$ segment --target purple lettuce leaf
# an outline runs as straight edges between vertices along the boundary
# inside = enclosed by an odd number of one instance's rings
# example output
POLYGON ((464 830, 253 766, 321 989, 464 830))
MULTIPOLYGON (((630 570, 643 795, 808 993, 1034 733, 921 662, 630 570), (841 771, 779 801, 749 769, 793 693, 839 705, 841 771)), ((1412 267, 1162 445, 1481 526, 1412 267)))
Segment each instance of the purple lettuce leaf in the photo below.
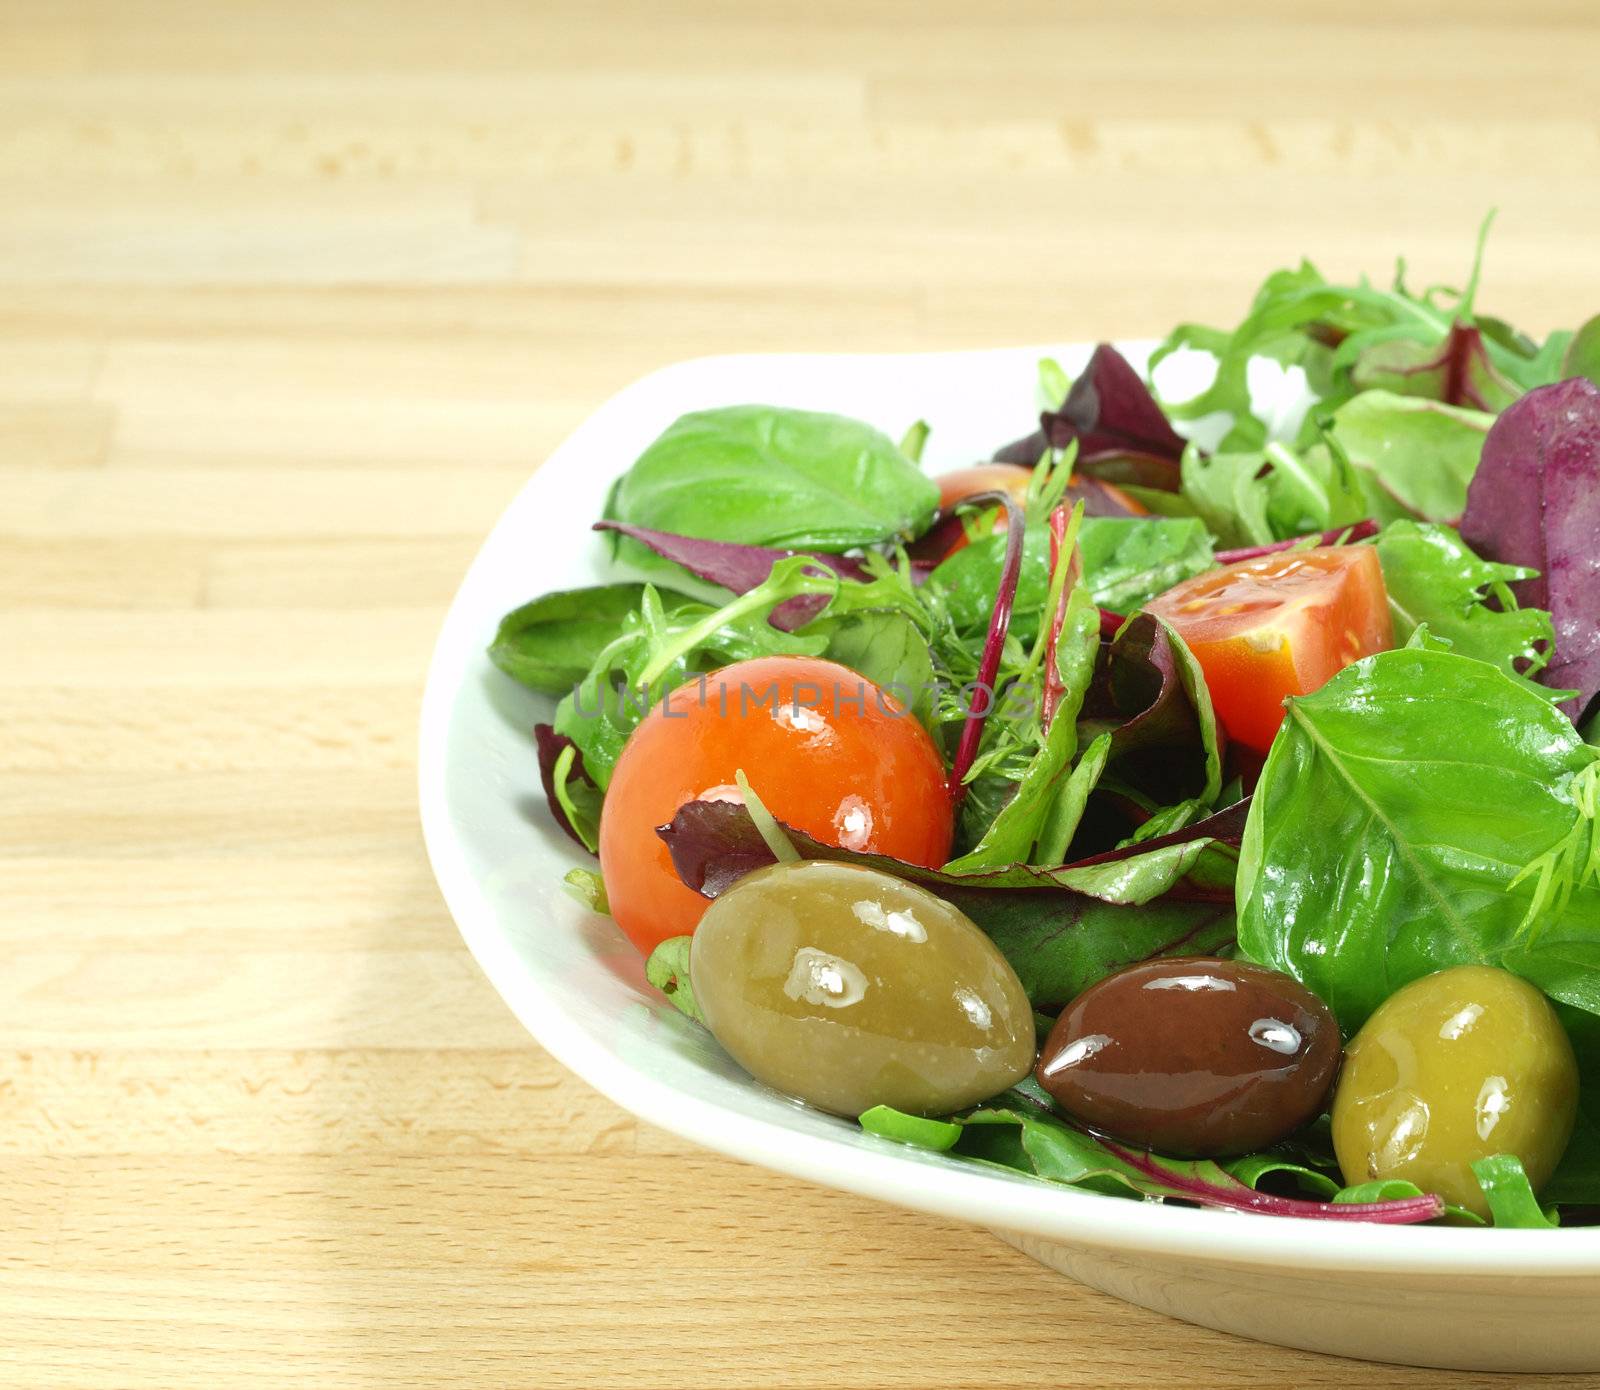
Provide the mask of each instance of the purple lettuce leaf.
MULTIPOLYGON (((743 595, 766 581, 775 562, 806 553, 822 567, 848 580, 867 582, 871 577, 861 562, 839 555, 762 547, 730 542, 706 540, 643 528, 616 521, 604 520, 594 523, 593 529, 618 533, 639 542, 663 558, 677 564, 702 579, 743 595)), ((793 598, 775 608, 770 618, 772 625, 789 632, 809 623, 828 603, 827 595, 810 595, 793 598)))
MULTIPOLYGON (((1216 953, 1234 940, 1233 894, 1215 883, 1181 876, 1212 846, 1236 847, 1243 824, 1215 817, 1157 841, 1059 868, 1016 864, 959 875, 827 845, 788 826, 782 828, 802 856, 872 867, 920 885, 959 908, 992 937, 1014 967, 1036 1008, 1059 1009, 1084 988, 1127 964, 1158 956, 1216 953), (1165 891, 1139 904, 1110 900, 1063 884, 1079 869, 1100 892, 1123 890, 1150 869, 1156 887, 1171 882, 1165 891)), ((684 884, 714 899, 748 873, 776 862, 745 808, 738 803, 697 801, 682 806, 669 824, 658 829, 684 884)))
POLYGON ((1186 443, 1175 431, 1138 373, 1113 346, 1101 343, 1057 411, 1043 413, 1040 430, 995 452, 996 460, 1035 465, 1046 447, 1063 448, 1075 440, 1079 448, 1075 471, 1088 476, 1175 492, 1181 490, 1180 462, 1186 443))
POLYGON ((1561 708, 1580 723, 1600 691, 1600 387, 1580 377, 1530 391, 1502 413, 1486 438, 1460 529, 1465 542, 1487 560, 1537 569, 1539 576, 1511 585, 1519 604, 1551 612, 1556 636, 1553 658, 1537 678, 1546 688, 1580 692, 1561 708))
POLYGON ((600 791, 585 770, 582 754, 572 739, 557 732, 550 724, 540 723, 534 729, 540 776, 550 814, 563 831, 579 846, 592 853, 592 849, 572 823, 556 793, 555 772, 557 762, 564 750, 572 748, 574 756, 568 778, 569 795, 576 791, 575 802, 593 802, 597 830, 600 791))
POLYGON ((1111 761, 1121 781, 1133 784, 1158 804, 1172 804, 1204 793, 1208 778, 1203 722, 1180 676, 1178 657, 1165 626, 1148 614, 1140 614, 1123 625, 1116 640, 1103 646, 1094 680, 1085 701, 1081 719, 1094 732, 1112 730, 1111 761))

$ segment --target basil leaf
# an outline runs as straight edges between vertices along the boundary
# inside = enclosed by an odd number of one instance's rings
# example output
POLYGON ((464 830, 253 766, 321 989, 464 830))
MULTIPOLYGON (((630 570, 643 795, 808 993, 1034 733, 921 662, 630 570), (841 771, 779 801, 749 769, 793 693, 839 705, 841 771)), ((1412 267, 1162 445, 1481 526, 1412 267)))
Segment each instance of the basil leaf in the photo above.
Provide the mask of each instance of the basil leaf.
POLYGON ((1198 518, 1089 518, 1083 520, 1078 537, 1085 584, 1097 605, 1120 614, 1131 613, 1151 599, 1214 565, 1212 537, 1198 518))
POLYGON ((1294 975, 1328 1003, 1347 1032, 1354 1031, 1387 995, 1412 979, 1455 964, 1491 964, 1524 976, 1555 998, 1600 1013, 1600 889, 1585 881, 1554 897, 1531 933, 1524 927, 1539 886, 1523 877, 1526 866, 1570 843, 1583 821, 1570 793, 1597 759, 1558 709, 1492 666, 1454 653, 1413 649, 1384 653, 1354 664, 1313 695, 1292 699, 1254 795, 1239 863, 1240 947, 1249 958, 1294 975))
MULTIPOLYGON (((617 635, 624 619, 640 606, 644 585, 636 583, 621 583, 549 593, 507 613, 487 654, 498 668, 521 683, 543 693, 559 696, 568 692, 585 675, 602 649, 617 635)), ((690 601, 682 595, 662 592, 663 606, 670 611, 690 601)))
POLYGON ((1513 678, 1542 693, 1544 689, 1526 677, 1544 667, 1556 637, 1549 613, 1536 608, 1520 608, 1509 586, 1535 574, 1525 567, 1492 563, 1478 558, 1451 528, 1400 521, 1385 527, 1377 541, 1397 643, 1406 643, 1424 624, 1432 638, 1444 639, 1454 652, 1489 662, 1513 678))
POLYGON ((879 431, 863 423, 836 415, 769 406, 745 405, 698 412, 682 416, 645 450, 619 483, 607 519, 681 535, 753 545, 837 551, 912 536, 926 527, 938 503, 938 488, 879 431))
POLYGON ((695 1022, 704 1024, 705 1020, 694 997, 689 972, 691 936, 685 935, 666 939, 656 946, 646 961, 645 972, 648 982, 660 990, 677 1009, 695 1022))

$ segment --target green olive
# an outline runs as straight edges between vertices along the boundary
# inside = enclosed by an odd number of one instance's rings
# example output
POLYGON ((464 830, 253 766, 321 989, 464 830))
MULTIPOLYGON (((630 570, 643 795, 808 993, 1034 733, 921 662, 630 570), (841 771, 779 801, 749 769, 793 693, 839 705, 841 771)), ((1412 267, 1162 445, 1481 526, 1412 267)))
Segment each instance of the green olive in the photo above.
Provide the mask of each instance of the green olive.
POLYGON ((1507 1152, 1520 1158, 1535 1191, 1551 1176, 1571 1136, 1576 1114, 1578 1072, 1572 1046, 1551 1004, 1533 984, 1502 970, 1479 965, 1445 970, 1407 984, 1377 1008, 1349 1046, 1332 1107, 1332 1141, 1347 1183, 1389 1178, 1406 1179, 1484 1217, 1489 1210, 1470 1166, 1476 1159, 1507 1152))
POLYGON ((917 1114, 946 1114, 994 1095, 1028 1075, 1035 1056, 1035 1029, 1029 1000, 1015 973, 993 942, 963 912, 921 888, 865 866, 809 860, 772 866, 747 875, 712 903, 692 936, 690 976, 695 998, 713 1035, 755 1078, 827 1111, 853 1116, 880 1104, 917 1114))

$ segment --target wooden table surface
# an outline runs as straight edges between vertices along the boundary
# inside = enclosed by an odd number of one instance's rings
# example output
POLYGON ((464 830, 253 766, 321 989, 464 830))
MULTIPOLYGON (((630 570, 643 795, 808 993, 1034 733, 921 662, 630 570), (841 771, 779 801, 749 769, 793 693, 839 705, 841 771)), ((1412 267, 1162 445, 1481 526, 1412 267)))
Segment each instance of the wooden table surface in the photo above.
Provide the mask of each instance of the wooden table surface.
POLYGON ((195 3, 190 0, 0 0, 0 1113, 0 1383, 8 1386, 873 1387, 1432 1385, 1468 1381, 1250 1345, 1127 1307, 1046 1274, 984 1233, 816 1189, 703 1153, 641 1126, 564 1072, 527 1039, 461 947, 423 858, 413 793, 419 685, 444 606, 483 533, 556 442, 619 386, 674 358, 750 349, 937 348, 1158 333, 1178 319, 1234 320, 1262 274, 1305 253, 1332 271, 1383 274, 1404 251, 1418 283, 1464 276, 1478 219, 1499 205, 1481 302, 1539 332, 1600 309, 1600 21, 1590 0, 1346 0, 1346 4, 921 0, 547 0, 195 3))

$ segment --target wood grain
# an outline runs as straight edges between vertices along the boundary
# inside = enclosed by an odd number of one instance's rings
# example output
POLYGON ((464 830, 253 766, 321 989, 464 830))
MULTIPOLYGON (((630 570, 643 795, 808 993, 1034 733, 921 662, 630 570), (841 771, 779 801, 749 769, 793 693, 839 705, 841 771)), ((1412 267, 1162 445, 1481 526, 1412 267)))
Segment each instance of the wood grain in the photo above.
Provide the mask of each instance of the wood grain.
POLYGON ((1593 229, 1600 224, 1599 20, 1589 0, 1283 3, 793 0, 524 0, 190 3, 186 0, 0 0, 0 942, 0 1382, 8 1386, 873 1387, 1448 1385, 1476 1379, 1368 1366, 1241 1343, 1123 1306, 1052 1277, 985 1234, 826 1192, 703 1154, 634 1123, 530 1044, 463 952, 426 871, 413 806, 415 708, 433 633, 479 537, 559 438, 630 378, 687 355, 750 350, 955 347, 1160 332, 1176 320, 1236 317, 1263 272, 1305 254, 1338 272, 1384 274, 1403 251, 1415 282, 1462 279, 1479 217, 1499 205, 1482 302, 1541 333, 1600 307, 1593 229))

